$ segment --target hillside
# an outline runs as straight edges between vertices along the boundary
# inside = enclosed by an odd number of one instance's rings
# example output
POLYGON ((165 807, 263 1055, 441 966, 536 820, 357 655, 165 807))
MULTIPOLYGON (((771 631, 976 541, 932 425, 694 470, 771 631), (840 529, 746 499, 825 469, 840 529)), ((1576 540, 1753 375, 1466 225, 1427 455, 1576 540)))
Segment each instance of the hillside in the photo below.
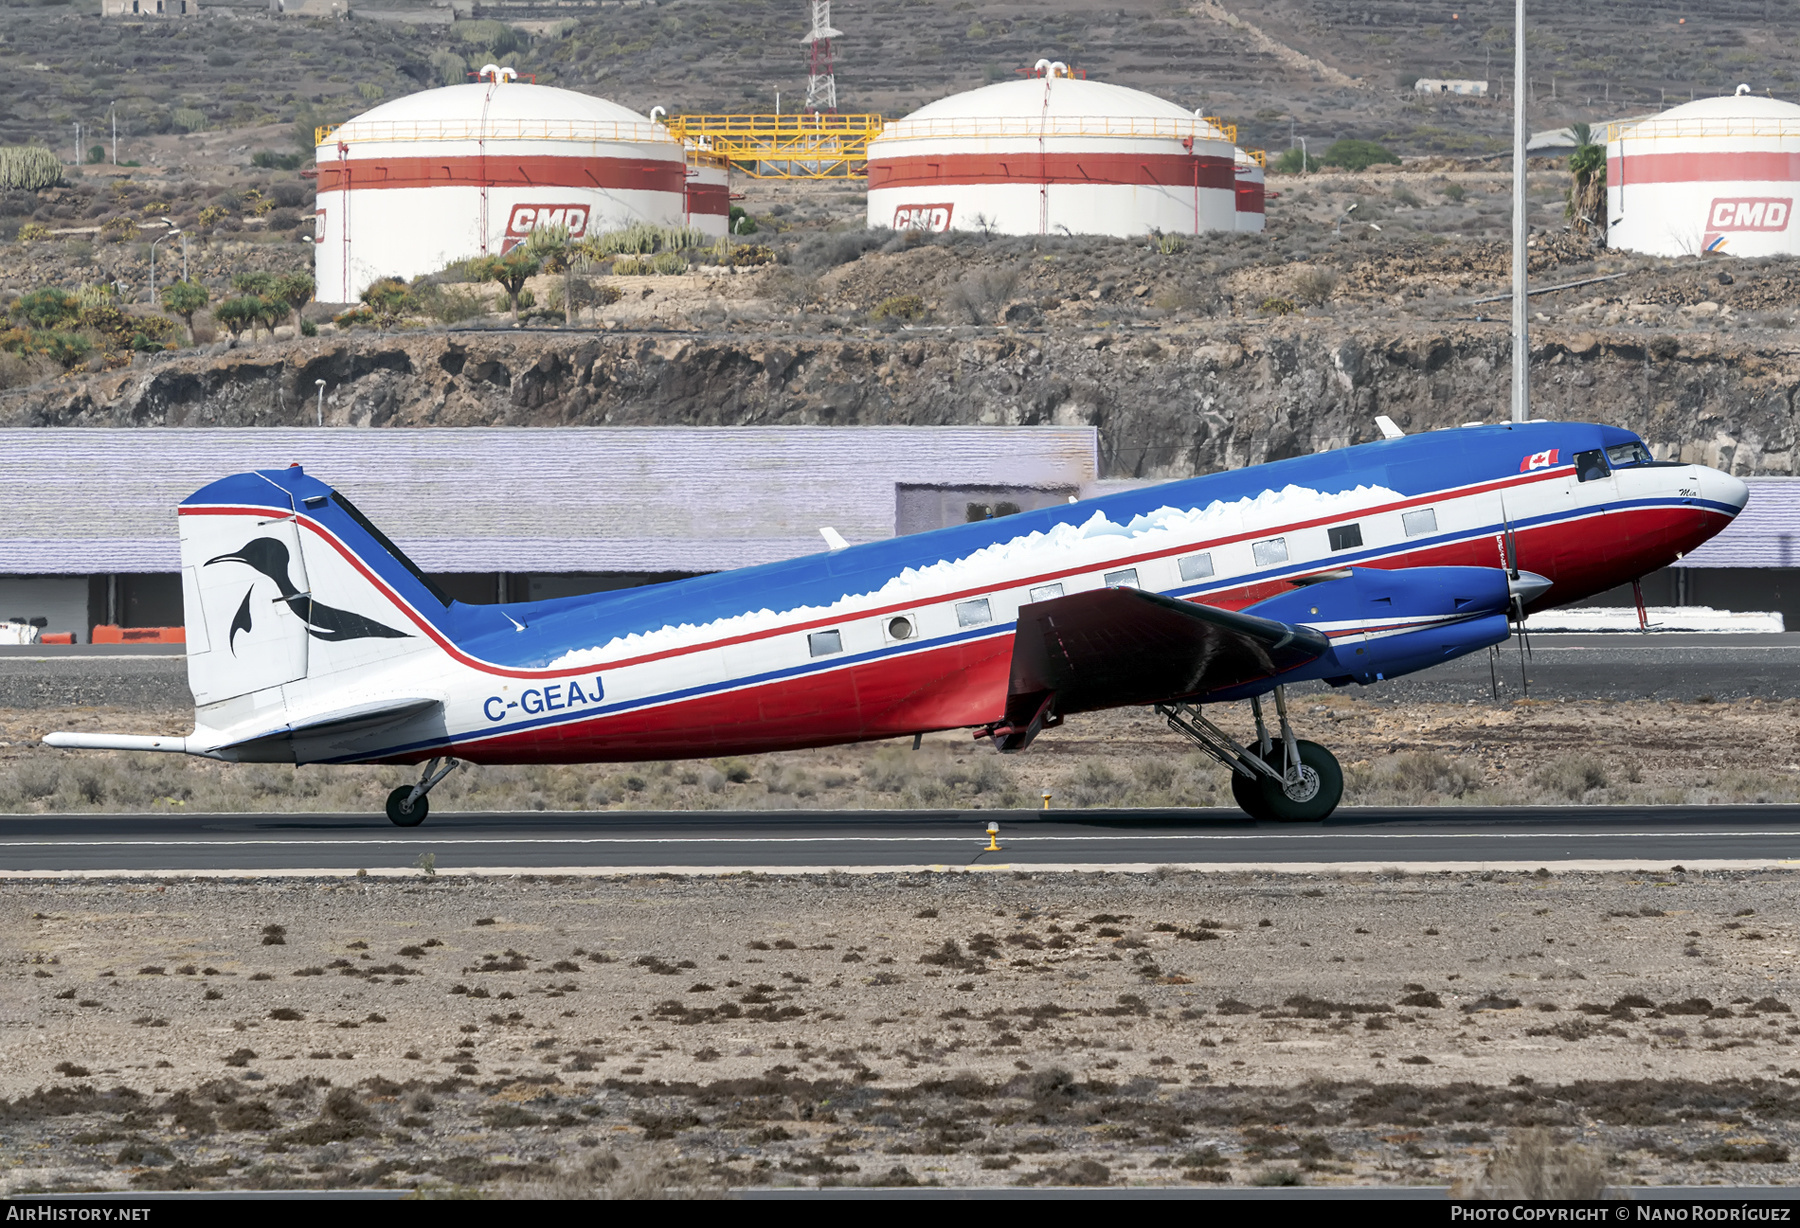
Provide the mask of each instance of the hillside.
MULTIPOLYGON (((490 60, 513 65, 543 82, 605 94, 640 110, 735 111, 794 109, 805 89, 804 7, 792 0, 667 0, 630 7, 475 6, 475 20, 417 25, 272 16, 260 8, 209 5, 199 20, 129 22, 98 17, 94 0, 40 3, 0 9, 0 70, 23 85, 0 100, 0 142, 42 142, 73 153, 74 123, 84 124, 84 146, 106 134, 114 103, 123 127, 122 160, 138 156, 137 138, 174 132, 284 125, 282 148, 309 138, 313 124, 344 119, 376 102, 449 79, 490 60)), ((1239 122, 1246 143, 1284 149, 1292 135, 1382 139, 1404 154, 1484 154, 1502 148, 1511 116, 1507 101, 1419 101, 1398 87, 1420 75, 1511 76, 1511 9, 1485 0, 1457 13, 1408 0, 1363 0, 1349 7, 1324 0, 1120 0, 1103 8, 1065 0, 894 0, 838 0, 840 109, 899 114, 949 92, 1008 77, 1043 56, 1064 60, 1097 78, 1143 88, 1239 122)), ((1614 118, 1744 83, 1780 94, 1800 85, 1800 9, 1793 0, 1722 0, 1692 19, 1676 0, 1630 0, 1598 8, 1540 6, 1532 16, 1533 126, 1614 118)), ((384 0, 383 9, 420 8, 414 0, 384 0)), ((254 146, 225 151, 246 162, 254 146)))

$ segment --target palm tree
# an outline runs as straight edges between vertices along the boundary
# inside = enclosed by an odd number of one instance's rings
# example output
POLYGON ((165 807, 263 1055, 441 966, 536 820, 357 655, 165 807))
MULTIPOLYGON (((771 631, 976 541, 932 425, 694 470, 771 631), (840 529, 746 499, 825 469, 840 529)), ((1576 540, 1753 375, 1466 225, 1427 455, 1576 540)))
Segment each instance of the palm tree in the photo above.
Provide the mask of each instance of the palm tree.
POLYGON ((1568 193, 1565 212, 1580 233, 1604 232, 1606 220, 1606 147, 1593 140, 1593 129, 1586 123, 1576 123, 1569 126, 1576 147, 1569 157, 1568 165, 1573 181, 1568 193))

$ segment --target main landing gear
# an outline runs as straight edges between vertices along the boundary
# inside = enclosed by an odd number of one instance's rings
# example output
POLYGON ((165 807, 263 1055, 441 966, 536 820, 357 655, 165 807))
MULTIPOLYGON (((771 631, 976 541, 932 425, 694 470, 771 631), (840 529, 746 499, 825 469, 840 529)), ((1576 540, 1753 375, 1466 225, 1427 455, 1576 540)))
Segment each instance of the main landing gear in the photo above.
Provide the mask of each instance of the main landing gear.
POLYGON ((418 785, 398 787, 389 794, 386 804, 387 817, 397 826, 412 827, 420 825, 429 813, 428 792, 462 764, 453 758, 433 758, 425 765, 418 785))
POLYGON ((1343 773, 1336 759, 1324 746, 1295 737, 1287 715, 1285 688, 1278 685, 1273 692, 1280 730, 1272 735, 1266 724, 1260 698, 1251 698, 1257 736, 1251 749, 1238 744, 1203 715, 1199 706, 1188 704, 1158 705, 1155 709, 1171 726, 1232 772, 1232 793, 1239 806, 1254 819, 1293 822, 1322 821, 1335 809, 1343 793, 1343 773))

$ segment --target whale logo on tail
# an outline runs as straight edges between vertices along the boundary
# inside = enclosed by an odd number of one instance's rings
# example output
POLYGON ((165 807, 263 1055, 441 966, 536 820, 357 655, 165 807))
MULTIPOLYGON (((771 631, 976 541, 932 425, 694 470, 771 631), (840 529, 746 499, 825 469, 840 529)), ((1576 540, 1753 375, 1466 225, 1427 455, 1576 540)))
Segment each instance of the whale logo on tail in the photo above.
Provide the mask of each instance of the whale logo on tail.
MULTIPOLYGON (((290 557, 287 545, 274 538, 255 538, 237 551, 208 559, 206 566, 228 562, 243 563, 276 583, 281 598, 315 638, 333 642, 369 638, 410 638, 409 634, 358 614, 325 605, 295 588, 289 575, 290 557)), ((251 630, 249 599, 248 593, 232 625, 233 653, 236 632, 251 630)))

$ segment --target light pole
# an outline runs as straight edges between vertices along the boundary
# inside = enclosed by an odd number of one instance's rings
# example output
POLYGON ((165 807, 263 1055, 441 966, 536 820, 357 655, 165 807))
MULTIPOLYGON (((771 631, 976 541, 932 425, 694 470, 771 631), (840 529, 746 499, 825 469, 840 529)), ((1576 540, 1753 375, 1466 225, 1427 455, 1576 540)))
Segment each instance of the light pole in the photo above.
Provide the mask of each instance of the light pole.
POLYGON ((1303 156, 1301 169, 1303 174, 1308 172, 1309 168, 1309 156, 1307 152, 1307 145, 1305 136, 1298 137, 1301 147, 1303 156))
POLYGON ((1511 421, 1524 422, 1530 418, 1528 293, 1527 288, 1527 249, 1529 238, 1527 163, 1525 149, 1527 74, 1525 34, 1525 0, 1515 0, 1515 25, 1513 196, 1512 307, 1512 366, 1511 421))
POLYGON ((156 300, 155 252, 158 244, 182 232, 178 230, 171 230, 153 241, 150 247, 149 270, 149 285, 151 302, 154 306, 156 300))
POLYGON ((1338 217, 1334 233, 1334 238, 1341 238, 1342 232, 1342 224, 1358 207, 1358 203, 1353 203, 1338 217))
POLYGON ((326 385, 325 379, 316 379, 315 382, 317 389, 317 411, 318 425, 322 427, 323 423, 322 410, 323 396, 326 385))
POLYGON ((180 234, 182 238, 182 281, 187 281, 189 277, 188 270, 188 239, 185 231, 177 227, 172 218, 164 216, 160 218, 170 229, 170 234, 180 234))

